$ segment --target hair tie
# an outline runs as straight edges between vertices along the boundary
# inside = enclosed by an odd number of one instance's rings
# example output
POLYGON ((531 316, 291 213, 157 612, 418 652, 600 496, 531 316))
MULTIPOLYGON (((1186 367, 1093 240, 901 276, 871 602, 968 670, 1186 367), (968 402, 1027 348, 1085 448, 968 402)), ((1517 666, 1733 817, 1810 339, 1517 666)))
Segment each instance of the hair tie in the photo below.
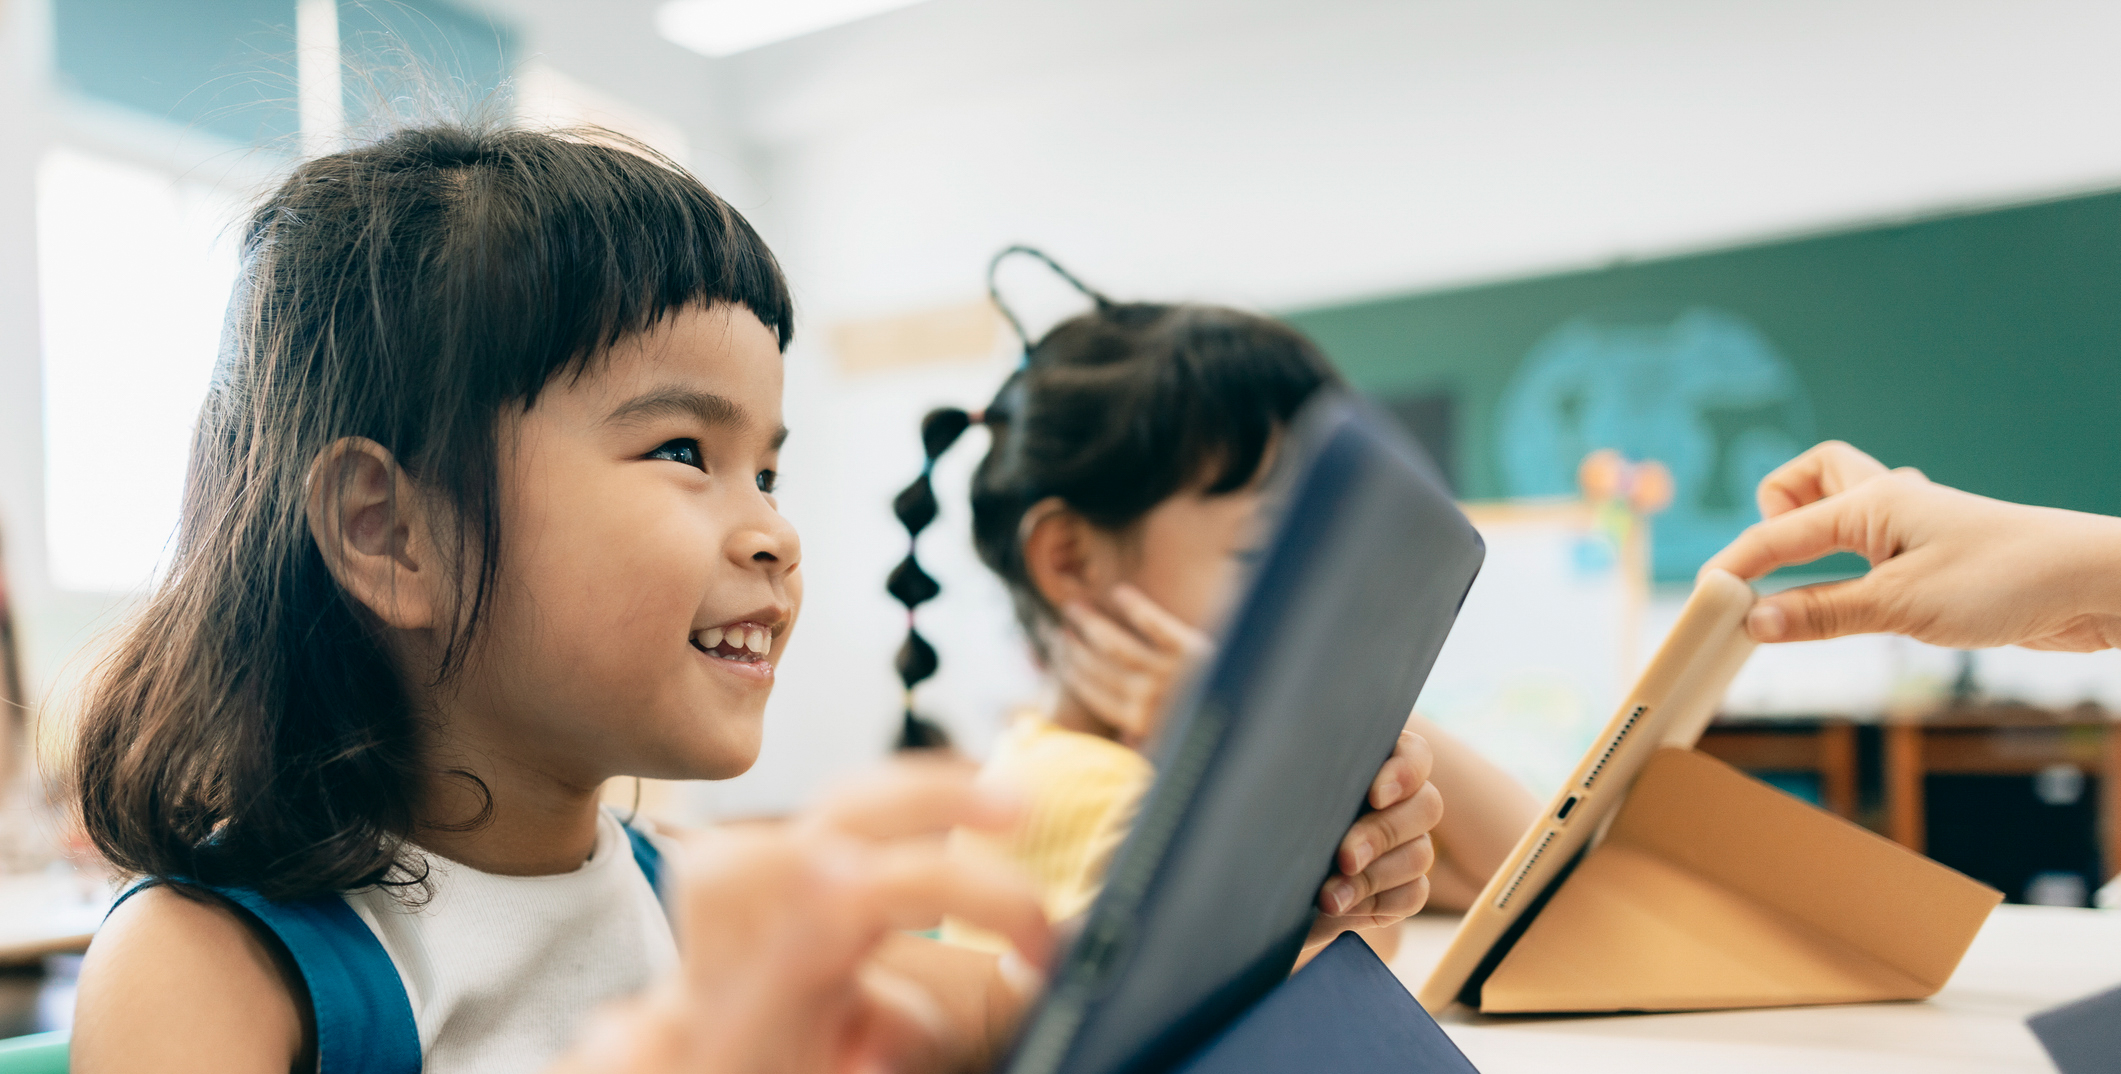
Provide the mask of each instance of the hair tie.
POLYGON ((1042 251, 1025 245, 1010 245, 994 256, 989 265, 987 275, 987 287, 990 299, 1007 321, 1020 341, 1023 351, 1020 367, 1028 364, 1034 344, 1020 320, 1000 293, 998 285, 998 270, 1003 261, 1013 255, 1020 254, 1037 259, 1055 274, 1091 300, 1100 312, 1114 305, 1107 297, 1086 285, 1042 251))

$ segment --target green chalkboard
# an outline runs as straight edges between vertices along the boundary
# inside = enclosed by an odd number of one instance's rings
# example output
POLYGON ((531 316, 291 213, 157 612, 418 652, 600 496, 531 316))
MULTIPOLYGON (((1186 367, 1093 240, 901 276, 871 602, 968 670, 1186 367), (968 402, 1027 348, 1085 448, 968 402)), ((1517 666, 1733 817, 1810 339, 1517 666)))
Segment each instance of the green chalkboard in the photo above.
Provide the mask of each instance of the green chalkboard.
POLYGON ((1754 517, 1750 486, 1767 469, 1818 438, 1845 438, 1893 465, 1917 465, 1934 479, 1997 497, 2121 515, 2121 193, 2110 193, 1510 282, 1297 311, 1288 318, 1318 341, 1358 387, 1388 401, 1448 399, 1452 479, 1468 500, 1566 492, 1576 459, 1595 446, 1668 462, 1679 481, 1678 503, 1658 527, 1657 577, 1689 579, 1702 558, 1754 517))

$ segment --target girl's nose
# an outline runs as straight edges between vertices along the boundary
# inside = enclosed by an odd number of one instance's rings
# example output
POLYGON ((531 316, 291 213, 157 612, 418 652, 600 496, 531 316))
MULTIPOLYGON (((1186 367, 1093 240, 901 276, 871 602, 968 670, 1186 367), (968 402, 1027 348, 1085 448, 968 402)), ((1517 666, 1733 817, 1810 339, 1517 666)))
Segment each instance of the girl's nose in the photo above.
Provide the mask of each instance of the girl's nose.
POLYGON ((797 565, 800 558, 800 539, 793 527, 779 513, 769 511, 762 517, 749 521, 730 535, 729 550, 731 559, 741 565, 756 565, 775 573, 784 573, 797 565))

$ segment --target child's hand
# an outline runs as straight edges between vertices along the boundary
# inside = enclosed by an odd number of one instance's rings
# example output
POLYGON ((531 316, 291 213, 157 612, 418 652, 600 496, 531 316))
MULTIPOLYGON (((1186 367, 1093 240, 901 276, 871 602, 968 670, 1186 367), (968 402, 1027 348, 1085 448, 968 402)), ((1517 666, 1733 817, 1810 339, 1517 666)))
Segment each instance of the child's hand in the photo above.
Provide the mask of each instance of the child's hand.
POLYGON ((902 764, 784 826, 716 832, 688 843, 674 918, 684 953, 681 972, 644 995, 602 1012, 558 1072, 649 1074, 708 1072, 862 1072, 949 1068, 987 1044, 967 1039, 943 1012, 946 1004, 911 979, 885 968, 871 956, 901 930, 930 928, 946 913, 1005 935, 1028 962, 1044 965, 1054 941, 1029 881, 1001 863, 946 855, 941 836, 955 825, 995 831, 1016 821, 1017 808, 974 784, 968 772, 930 764, 902 764))
POLYGON ((1393 924, 1421 910, 1430 893, 1427 874, 1436 859, 1430 832, 1442 817, 1444 804, 1438 791, 1428 780, 1434 757, 1426 739, 1403 729, 1394 751, 1374 778, 1367 800, 1373 810, 1358 819, 1342 840, 1336 856, 1336 873, 1325 882, 1318 899, 1319 911, 1304 945, 1308 952, 1324 945, 1346 930, 1373 928, 1393 924))
POLYGON ((1051 651, 1057 681, 1114 732, 1121 743, 1137 749, 1155 729, 1155 722, 1173 689, 1211 647, 1205 634, 1174 616, 1132 586, 1119 584, 1110 593, 1118 615, 1117 620, 1085 604, 1063 608, 1064 624, 1051 651))

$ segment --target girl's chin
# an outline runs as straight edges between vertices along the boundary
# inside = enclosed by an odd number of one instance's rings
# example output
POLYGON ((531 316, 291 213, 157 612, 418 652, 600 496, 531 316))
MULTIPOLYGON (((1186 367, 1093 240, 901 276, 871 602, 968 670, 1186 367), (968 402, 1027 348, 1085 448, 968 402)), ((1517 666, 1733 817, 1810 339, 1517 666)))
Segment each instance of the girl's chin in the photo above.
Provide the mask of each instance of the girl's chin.
POLYGON ((756 733, 732 741, 721 738, 664 743, 656 752, 660 755, 659 762, 648 769, 628 773, 662 780, 726 780, 742 775, 753 767, 760 753, 760 738, 756 733))

